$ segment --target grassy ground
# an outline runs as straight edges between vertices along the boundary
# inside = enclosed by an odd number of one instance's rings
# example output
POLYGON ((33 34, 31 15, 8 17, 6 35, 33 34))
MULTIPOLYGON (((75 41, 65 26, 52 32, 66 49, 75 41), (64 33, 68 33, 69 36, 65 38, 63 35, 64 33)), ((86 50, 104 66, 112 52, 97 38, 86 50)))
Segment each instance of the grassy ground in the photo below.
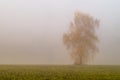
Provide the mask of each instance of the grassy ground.
POLYGON ((74 66, 70 65, 62 66, 49 66, 51 65, 47 66, 48 65, 44 66, 27 66, 23 65, 25 66, 19 65, 13 66, 7 65, 9 66, 1 65, 0 68, 0 80, 120 80, 120 66, 74 66))

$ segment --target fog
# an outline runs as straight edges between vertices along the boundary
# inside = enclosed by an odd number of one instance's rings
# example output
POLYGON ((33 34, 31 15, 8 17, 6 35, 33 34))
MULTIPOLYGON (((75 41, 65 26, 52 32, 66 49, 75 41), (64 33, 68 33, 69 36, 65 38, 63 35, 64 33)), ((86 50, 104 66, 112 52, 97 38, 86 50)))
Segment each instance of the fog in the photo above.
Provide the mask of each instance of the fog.
POLYGON ((87 13, 100 20, 100 26, 97 31, 100 42, 99 43, 100 52, 96 55, 95 59, 88 64, 111 64, 109 65, 116 64, 120 64, 120 21, 120 4, 119 6, 120 2, 119 0, 0 0, 0 64, 71 64, 73 63, 63 44, 62 39, 64 32, 66 32, 70 23, 70 21, 72 21, 74 16, 73 16, 75 11, 80 11, 86 13, 87 13))

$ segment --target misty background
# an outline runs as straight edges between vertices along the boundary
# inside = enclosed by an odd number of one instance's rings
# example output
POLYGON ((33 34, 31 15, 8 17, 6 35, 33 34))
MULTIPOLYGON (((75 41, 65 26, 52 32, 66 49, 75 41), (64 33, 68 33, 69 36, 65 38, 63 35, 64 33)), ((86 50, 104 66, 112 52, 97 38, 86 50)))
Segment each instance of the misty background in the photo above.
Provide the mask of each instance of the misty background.
POLYGON ((99 45, 100 51, 96 56, 95 59, 89 64, 120 64, 120 11, 120 1, 118 0, 0 0, 0 64, 71 64, 73 63, 63 44, 62 39, 63 35, 68 29, 70 22, 73 20, 74 16, 74 12, 78 10, 82 12, 87 13, 100 20, 100 26, 97 31, 98 36, 100 41, 98 45, 99 45))

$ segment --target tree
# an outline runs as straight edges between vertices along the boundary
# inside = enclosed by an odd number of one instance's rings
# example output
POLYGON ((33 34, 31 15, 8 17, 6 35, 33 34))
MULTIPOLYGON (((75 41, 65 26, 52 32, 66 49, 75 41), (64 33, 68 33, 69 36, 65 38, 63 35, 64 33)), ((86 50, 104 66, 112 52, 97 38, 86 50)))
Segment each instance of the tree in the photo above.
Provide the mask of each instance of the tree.
POLYGON ((99 21, 96 19, 95 19, 91 16, 90 15, 79 12, 77 12, 74 14, 74 18, 73 23, 72 21, 69 27, 69 29, 67 33, 64 33, 63 38, 63 42, 64 44, 67 48, 70 54, 72 59, 73 59, 74 63, 74 64, 81 65, 85 64, 86 63, 90 60, 93 59, 94 56, 97 51, 98 53, 98 48, 96 43, 98 42, 98 37, 96 35, 96 31, 95 31, 96 29, 99 25, 99 21))

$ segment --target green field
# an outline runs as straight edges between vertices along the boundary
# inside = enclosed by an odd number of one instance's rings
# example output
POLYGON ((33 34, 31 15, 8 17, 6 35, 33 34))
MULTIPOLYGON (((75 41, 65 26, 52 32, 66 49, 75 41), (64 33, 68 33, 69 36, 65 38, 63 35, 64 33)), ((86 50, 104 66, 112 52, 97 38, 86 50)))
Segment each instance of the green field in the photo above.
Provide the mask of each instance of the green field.
POLYGON ((45 65, 41 66, 43 65, 36 66, 30 65, 22 66, 24 65, 13 65, 15 66, 9 65, 1 65, 0 68, 0 80, 120 80, 120 66, 91 66, 93 65, 87 66, 89 65, 83 66, 79 66, 75 65, 77 66, 70 65, 58 66, 56 65, 52 66, 48 65, 50 66, 45 65))

